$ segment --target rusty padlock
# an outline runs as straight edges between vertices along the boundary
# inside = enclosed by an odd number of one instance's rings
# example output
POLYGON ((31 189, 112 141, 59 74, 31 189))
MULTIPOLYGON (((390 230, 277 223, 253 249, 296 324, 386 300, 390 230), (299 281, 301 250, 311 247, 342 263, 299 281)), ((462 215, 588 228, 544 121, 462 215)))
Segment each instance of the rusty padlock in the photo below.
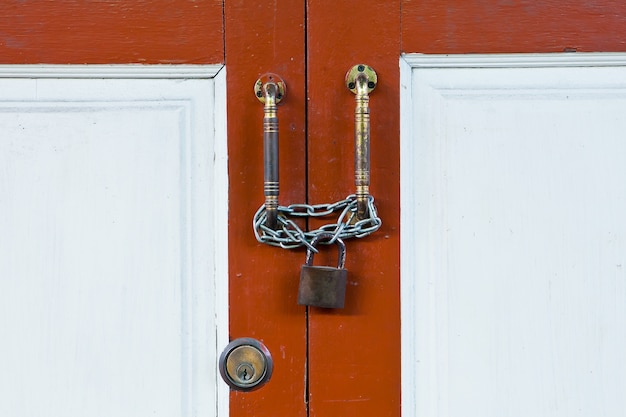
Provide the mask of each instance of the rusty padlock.
MULTIPOLYGON (((345 294, 347 282, 347 270, 344 269, 346 254, 346 248, 345 244, 341 239, 337 238, 334 243, 338 245, 338 263, 337 267, 321 266, 312 266, 314 253, 311 249, 307 249, 306 261, 301 270, 298 298, 298 304, 326 308, 344 308, 345 294)), ((315 247, 321 241, 328 241, 333 238, 333 234, 329 233, 322 233, 314 238, 311 242, 311 246, 315 247)))

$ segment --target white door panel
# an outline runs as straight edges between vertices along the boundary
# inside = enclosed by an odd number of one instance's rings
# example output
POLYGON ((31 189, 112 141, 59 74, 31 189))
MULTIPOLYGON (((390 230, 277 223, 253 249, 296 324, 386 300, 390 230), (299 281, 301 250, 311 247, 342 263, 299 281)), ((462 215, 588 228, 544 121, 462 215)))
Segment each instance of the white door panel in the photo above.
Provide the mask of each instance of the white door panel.
POLYGON ((403 400, 406 416, 432 417, 509 416, 622 416, 626 407, 626 262, 626 124, 626 59, 622 56, 595 54, 577 56, 518 56, 461 57, 409 57, 403 60, 402 169, 403 400))
POLYGON ((214 78, 215 68, 196 79, 149 79, 139 70, 126 73, 131 79, 89 79, 88 67, 82 78, 0 79, 0 321, 3 348, 0 357, 0 415, 29 416, 215 416, 225 397, 216 370, 217 347, 226 344, 226 270, 223 241, 227 207, 224 124, 224 74, 214 78))

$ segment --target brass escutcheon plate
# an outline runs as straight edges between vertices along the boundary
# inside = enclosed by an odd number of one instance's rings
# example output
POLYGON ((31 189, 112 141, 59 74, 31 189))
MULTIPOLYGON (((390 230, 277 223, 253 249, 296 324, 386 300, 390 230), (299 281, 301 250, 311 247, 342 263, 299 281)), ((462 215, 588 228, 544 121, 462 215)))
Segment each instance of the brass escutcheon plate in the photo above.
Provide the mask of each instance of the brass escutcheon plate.
POLYGON ((263 86, 268 83, 275 83, 277 86, 277 92, 275 100, 276 104, 280 103, 286 94, 286 85, 281 77, 273 73, 266 73, 257 80, 254 85, 254 93, 257 98, 261 103, 265 103, 265 95, 263 90, 263 86))
POLYGON ((364 75, 366 77, 368 85, 367 91, 369 95, 369 93, 374 90, 377 84, 377 75, 373 68, 365 64, 357 64, 350 69, 346 74, 345 81, 347 88, 355 94, 357 94, 356 85, 357 78, 364 75))

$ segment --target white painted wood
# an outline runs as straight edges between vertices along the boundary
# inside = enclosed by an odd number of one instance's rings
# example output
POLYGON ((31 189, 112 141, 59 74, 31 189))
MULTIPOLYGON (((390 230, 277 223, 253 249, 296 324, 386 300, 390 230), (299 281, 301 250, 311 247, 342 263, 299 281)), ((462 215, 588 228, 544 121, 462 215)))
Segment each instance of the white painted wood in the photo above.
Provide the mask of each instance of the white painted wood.
POLYGON ((215 77, 222 68, 222 65, 152 65, 130 64, 74 65, 41 64, 43 65, 0 65, 0 78, 82 78, 91 79, 98 78, 115 79, 119 78, 128 79, 206 79, 215 77))
MULTIPOLYGON (((227 186, 225 120, 225 79, 223 71, 214 78, 178 79, 151 79, 153 72, 146 67, 127 70, 125 78, 88 79, 88 67, 80 67, 85 75, 78 78, 0 78, 0 331, 3 339, 0 357, 0 416, 226 416, 229 396, 216 368, 218 350, 227 343, 227 244, 227 186)), ((101 67, 93 73, 102 76, 101 67)))
MULTIPOLYGON (((403 417, 486 417, 623 416, 626 409, 626 221, 626 117, 626 55, 611 55, 612 65, 589 66, 593 55, 563 54, 536 58, 534 65, 523 65, 529 58, 491 55, 484 62, 475 56, 461 56, 432 58, 422 56, 401 58, 401 220, 403 417), (500 60, 508 64, 488 68, 500 60)), ((598 63, 607 57, 599 53, 598 63)))
POLYGON ((229 301, 228 238, 228 183, 227 116, 227 98, 226 67, 223 67, 215 77, 214 108, 214 135, 213 168, 214 174, 212 183, 215 187, 212 191, 213 217, 212 237, 213 243, 213 252, 210 258, 214 267, 213 275, 214 295, 210 301, 215 304, 214 315, 214 324, 209 323, 210 328, 214 328, 216 345, 211 347, 209 355, 211 367, 209 389, 216 389, 216 398, 206 398, 209 405, 213 400, 214 411, 205 414, 217 417, 229 417, 229 390, 227 386, 221 379, 218 368, 218 357, 230 341, 228 329, 229 324, 228 305, 229 301), (214 383, 216 387, 210 385, 214 383))
POLYGON ((626 60, 625 54, 612 52, 600 53, 593 53, 568 53, 562 54, 548 53, 538 54, 534 53, 522 54, 473 54, 469 55, 405 54, 402 59, 404 63, 413 68, 498 68, 580 67, 607 67, 623 66, 626 60))

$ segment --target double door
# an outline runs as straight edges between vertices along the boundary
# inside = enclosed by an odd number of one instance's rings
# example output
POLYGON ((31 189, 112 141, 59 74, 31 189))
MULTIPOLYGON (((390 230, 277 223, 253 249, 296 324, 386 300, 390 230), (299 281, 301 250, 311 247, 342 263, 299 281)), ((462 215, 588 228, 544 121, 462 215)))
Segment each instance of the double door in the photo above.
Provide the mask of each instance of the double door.
MULTIPOLYGON (((400 3, 324 2, 245 3, 225 3, 226 65, 228 83, 230 212, 230 337, 251 336, 262 340, 272 352, 275 362, 271 382, 255 392, 231 394, 231 415, 373 415, 392 416, 400 414, 399 197, 399 109, 400 3), (280 204, 302 203, 321 204, 338 202, 354 192, 354 129, 355 95, 345 86, 346 73, 357 64, 370 65, 378 74, 378 84, 370 95, 371 139, 371 191, 383 223, 381 229, 365 238, 347 240, 346 267, 348 274, 344 309, 306 308, 297 304, 300 269, 305 260, 305 252, 260 245, 251 233, 250 220, 263 201, 262 107, 251 89, 259 75, 270 72, 280 75, 287 84, 287 95, 278 106, 280 145, 280 204)), ((315 265, 336 265, 336 250, 332 247, 315 256, 315 265)), ((307 227, 314 229, 337 220, 333 216, 322 220, 311 218, 307 227)))
MULTIPOLYGON (((351 415, 394 416, 412 408, 414 386, 401 387, 401 372, 419 372, 414 363, 401 364, 401 328, 422 317, 401 314, 400 260, 400 99, 402 88, 399 63, 402 53, 448 54, 618 51, 623 48, 618 38, 626 11, 622 6, 577 1, 564 6, 547 1, 533 3, 436 1, 352 2, 213 2, 146 0, 136 2, 8 2, 0 6, 4 36, 1 61, 5 64, 126 64, 195 65, 218 64, 213 72, 186 67, 178 76, 157 70, 107 96, 108 85, 81 83, 72 89, 95 92, 89 100, 60 86, 40 97, 37 82, 30 81, 29 100, 58 103, 60 119, 68 112, 64 91, 77 103, 92 102, 136 103, 115 107, 121 116, 129 108, 152 117, 129 119, 118 130, 110 105, 90 106, 103 110, 94 120, 76 104, 83 136, 108 145, 72 153, 71 122, 65 124, 57 142, 41 156, 44 163, 31 165, 34 150, 45 146, 45 139, 14 151, 22 136, 12 135, 2 150, 7 159, 6 190, 17 190, 55 171, 51 185, 70 184, 66 194, 52 193, 38 201, 43 211, 25 212, 16 205, 6 212, 23 214, 23 227, 52 209, 85 215, 80 225, 58 213, 25 237, 9 224, 6 229, 41 256, 40 270, 30 271, 26 258, 15 264, 3 238, 4 270, 17 280, 3 278, 3 293, 14 300, 48 284, 53 289, 37 296, 46 301, 11 304, 4 323, 16 346, 3 362, 11 377, 2 383, 3 394, 25 401, 35 401, 48 391, 47 408, 61 414, 92 411, 115 401, 113 410, 130 415, 201 415, 226 412, 224 384, 218 379, 217 356, 230 338, 251 337, 261 340, 271 352, 275 370, 269 383, 254 392, 229 392, 230 416, 270 415, 309 416, 351 415), (369 237, 347 241, 348 282, 344 309, 328 310, 297 305, 298 281, 304 250, 286 250, 261 244, 254 239, 251 221, 263 198, 263 109, 252 89, 258 76, 273 72, 283 77, 288 90, 278 109, 280 137, 280 203, 334 203, 353 193, 354 95, 345 87, 345 72, 361 62, 377 70, 378 83, 371 95, 371 190, 384 226, 369 237), (105 251, 120 264, 105 270, 123 277, 109 284, 98 265, 64 260, 55 243, 60 235, 70 240, 75 253, 105 251), (29 381, 19 378, 19 360, 43 366, 48 379, 28 393, 29 381), (137 229, 108 227, 88 219, 93 212, 115 222, 116 210, 137 229), (105 138, 123 135, 139 142, 121 148, 105 138), (111 184, 123 185, 123 204, 107 193, 111 184), (36 173, 28 180, 11 167, 16 161, 36 173), (86 295, 103 303, 91 310, 75 299, 86 295), (191 85, 175 90, 191 78, 214 80, 215 85, 191 85), (42 337, 19 338, 24 327, 32 325, 42 337), (54 307, 64 294, 76 304, 67 309, 54 307), (132 241, 139 234, 130 254, 119 250, 121 241, 132 241), (54 399, 59 392, 75 393, 82 401, 54 399), (153 348, 144 337, 126 338, 129 333, 157 336, 153 348), (63 384, 51 391, 55 373, 65 373, 63 384), (156 77, 174 80, 167 87, 147 82, 156 77), (210 104, 195 106, 207 98, 193 98, 196 91, 207 91, 210 104), (71 179, 86 173, 96 178, 77 185, 71 179), (127 290, 126 279, 133 279, 133 270, 144 277, 127 290), (110 242, 88 233, 91 226, 110 237, 110 242), (81 171, 73 174, 65 167, 82 160, 81 171), (159 318, 160 302, 168 305, 170 315, 159 318), (70 197, 87 189, 88 202, 70 197), (87 323, 75 318, 86 311, 93 315, 87 323), (132 373, 112 372, 126 362, 132 373), (203 147, 201 138, 212 136, 212 146, 203 147), (146 103, 170 100, 164 108, 146 103), (130 314, 132 327, 119 327, 130 314), (48 242, 39 252, 32 242, 48 242), (203 113, 212 123, 198 125, 203 113), (133 170, 145 161, 141 176, 133 170), (72 225, 69 231, 48 225, 72 225), (133 158, 118 159, 115 150, 133 158), (58 160, 59 149, 70 157, 58 160), (22 277, 36 277, 28 286, 22 277), (155 316, 165 331, 150 321, 155 316), (161 279, 144 278, 148 271, 161 279), (184 138, 172 145, 167 138, 184 138), (56 169, 42 171, 47 162, 56 169), (106 125, 105 133, 92 127, 106 125), (101 330, 106 337, 93 339, 101 330), (104 359, 98 352, 115 355, 104 359), (174 391, 170 401, 160 401, 174 391), (141 355, 155 348, 155 355, 141 355), (187 134, 198 127, 197 136, 187 134)), ((15 82, 56 76, 29 73, 24 67, 11 67, 4 77, 15 82)), ((53 118, 28 118, 39 139, 58 123, 53 118)), ((80 78, 136 79, 129 71, 107 70, 80 78)), ((334 252, 324 251, 314 259, 320 264, 335 264, 334 252)), ((9 403, 7 414, 20 415, 20 401, 9 403)), ((30 200, 8 193, 10 204, 25 204, 30 200)), ((313 218, 306 226, 315 229, 324 223, 313 218)), ((34 114, 51 115, 45 103, 34 114)), ((14 131, 21 129, 21 123, 11 119, 14 131)), ((7 102, 23 100, 17 92, 7 102)), ((35 367, 25 374, 36 376, 35 367)))

